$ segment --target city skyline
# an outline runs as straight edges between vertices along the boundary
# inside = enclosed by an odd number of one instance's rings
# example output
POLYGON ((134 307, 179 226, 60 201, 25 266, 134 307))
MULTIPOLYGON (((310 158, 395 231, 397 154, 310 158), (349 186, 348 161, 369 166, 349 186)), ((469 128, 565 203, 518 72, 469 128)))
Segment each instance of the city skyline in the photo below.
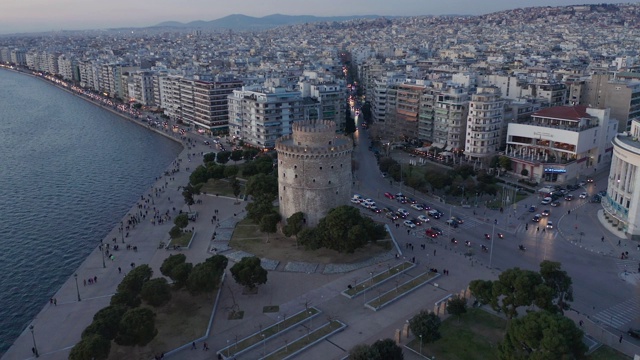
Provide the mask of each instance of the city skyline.
POLYGON ((134 3, 115 0, 110 2, 91 0, 60 0, 56 1, 38 0, 24 0, 19 2, 15 0, 3 6, 3 10, 0 14, 0 34, 68 30, 76 30, 151 26, 167 21, 189 22, 199 20, 210 21, 234 14, 240 14, 259 17, 275 14, 297 15, 334 16, 368 15, 397 16, 442 15, 450 14, 469 15, 479 15, 521 7, 558 6, 605 3, 619 3, 619 1, 590 1, 568 0, 542 1, 526 0, 516 3, 506 0, 495 0, 479 3, 473 0, 453 0, 443 4, 432 0, 401 0, 393 2, 378 0, 355 0, 347 3, 330 0, 319 3, 293 0, 269 0, 258 2, 247 0, 239 0, 232 3, 226 3, 224 7, 217 7, 204 0, 189 0, 179 3, 166 0, 161 0, 152 2, 140 1, 134 3))

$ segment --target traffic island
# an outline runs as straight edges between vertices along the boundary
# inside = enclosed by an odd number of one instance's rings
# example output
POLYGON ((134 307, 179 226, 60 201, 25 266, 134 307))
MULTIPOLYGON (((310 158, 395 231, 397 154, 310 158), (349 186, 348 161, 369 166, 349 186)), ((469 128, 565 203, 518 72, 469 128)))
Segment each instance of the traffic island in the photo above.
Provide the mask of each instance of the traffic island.
POLYGON ((218 354, 226 357, 239 355, 248 351, 258 346, 264 341, 277 336, 284 332, 289 330, 299 325, 309 319, 318 316, 321 312, 320 310, 314 307, 310 307, 299 312, 290 317, 286 317, 282 320, 270 326, 252 334, 230 345, 219 350, 218 354))
POLYGON ((328 322, 316 329, 307 333, 308 334, 302 336, 280 348, 269 354, 265 357, 259 359, 263 360, 283 360, 290 359, 332 335, 343 330, 347 325, 337 320, 333 320, 328 322))
POLYGON ((381 284, 400 275, 416 266, 411 262, 404 262, 397 265, 390 267, 386 270, 371 276, 371 277, 360 282, 351 287, 346 290, 342 291, 342 295, 352 299, 381 284))
POLYGON ((374 298, 365 304, 365 306, 375 311, 376 311, 390 304, 415 290, 441 275, 439 273, 429 272, 425 272, 387 292, 379 296, 374 298))

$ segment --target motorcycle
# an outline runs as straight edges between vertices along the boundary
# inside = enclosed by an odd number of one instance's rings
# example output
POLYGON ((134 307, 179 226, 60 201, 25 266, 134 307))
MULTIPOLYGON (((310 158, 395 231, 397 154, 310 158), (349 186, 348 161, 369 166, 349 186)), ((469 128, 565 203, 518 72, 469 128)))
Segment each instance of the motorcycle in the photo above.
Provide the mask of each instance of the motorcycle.
POLYGON ((500 233, 497 234, 500 239, 503 239, 504 238, 504 234, 500 233))
POLYGON ((469 241, 465 241, 465 246, 467 247, 471 247, 471 242, 469 241))
POLYGON ((485 240, 491 240, 491 235, 486 233, 484 235, 485 240))
POLYGON ((456 244, 459 242, 454 238, 452 238, 451 241, 451 243, 456 244))
POLYGON ((525 250, 526 252, 526 249, 524 245, 519 245, 519 250, 524 252, 525 250))
POLYGON ((483 245, 482 244, 481 249, 483 252, 488 252, 488 250, 489 250, 487 246, 483 245))

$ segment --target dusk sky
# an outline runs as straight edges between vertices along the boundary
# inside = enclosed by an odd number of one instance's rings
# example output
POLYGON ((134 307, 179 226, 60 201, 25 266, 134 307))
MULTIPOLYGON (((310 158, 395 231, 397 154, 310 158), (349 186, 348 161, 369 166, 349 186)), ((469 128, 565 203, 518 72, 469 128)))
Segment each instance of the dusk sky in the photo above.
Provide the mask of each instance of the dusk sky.
MULTIPOLYGON (((241 14, 259 17, 272 14, 329 16, 348 15, 397 15, 402 16, 458 14, 478 15, 518 7, 543 6, 548 5, 555 6, 591 3, 618 3, 622 1, 557 0, 553 1, 541 0, 412 0, 325 0, 321 1, 301 0, 235 0, 229 1, 193 0, 3 0, 0 9, 0 34, 57 30, 97 29, 113 27, 133 27, 148 26, 171 20, 183 22, 198 20, 213 20, 232 14, 241 14)), ((623 2, 638 2, 639 0, 627 1, 623 2)))

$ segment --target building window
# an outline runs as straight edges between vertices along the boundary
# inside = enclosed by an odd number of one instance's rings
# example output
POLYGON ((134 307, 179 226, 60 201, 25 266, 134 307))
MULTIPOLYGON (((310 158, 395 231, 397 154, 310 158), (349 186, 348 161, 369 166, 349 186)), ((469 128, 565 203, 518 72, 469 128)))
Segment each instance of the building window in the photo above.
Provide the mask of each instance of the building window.
POLYGON ((317 180, 313 179, 313 183, 317 182, 315 181, 317 180))
POLYGON ((299 176, 296 174, 295 177, 296 178, 299 176))
POLYGON ((294 165, 294 169, 297 169, 297 165, 294 165))
POLYGON ((335 167, 332 165, 331 168, 332 169, 335 167))
POLYGON ((320 170, 322 170, 322 167, 319 167, 320 170))
POLYGON ((333 183, 329 180, 328 183, 329 184, 333 183))

